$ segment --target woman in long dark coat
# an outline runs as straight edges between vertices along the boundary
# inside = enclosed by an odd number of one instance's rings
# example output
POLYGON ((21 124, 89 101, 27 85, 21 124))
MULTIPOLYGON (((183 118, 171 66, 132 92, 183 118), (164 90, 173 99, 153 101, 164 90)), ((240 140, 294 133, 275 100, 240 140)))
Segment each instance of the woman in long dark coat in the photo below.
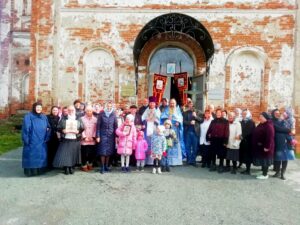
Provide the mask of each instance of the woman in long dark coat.
POLYGON ((251 117, 251 113, 247 110, 243 110, 242 113, 242 119, 241 124, 242 130, 242 134, 240 146, 240 164, 245 163, 246 165, 246 170, 241 172, 241 174, 250 175, 250 169, 252 161, 252 151, 251 147, 252 141, 252 134, 255 128, 255 124, 251 117))
POLYGON ((48 148, 48 168, 50 169, 54 166, 52 166, 54 158, 56 154, 59 144, 59 140, 57 134, 57 128, 60 118, 58 115, 59 111, 58 107, 57 106, 53 106, 51 109, 51 113, 48 115, 47 116, 51 129, 51 134, 50 139, 47 144, 48 148))
POLYGON ((97 146, 97 155, 99 155, 101 160, 101 164, 100 173, 109 172, 108 165, 110 156, 114 154, 115 150, 115 139, 116 137, 115 132, 117 128, 117 118, 114 112, 111 101, 110 102, 106 104, 104 111, 105 112, 100 113, 98 117, 96 135, 97 139, 96 139, 99 144, 97 146))
POLYGON ((274 133, 275 135, 273 123, 269 116, 266 112, 264 112, 260 115, 259 119, 260 123, 255 129, 253 133, 252 142, 253 164, 256 166, 261 166, 262 168, 263 174, 256 177, 258 179, 268 179, 268 172, 269 166, 273 164, 274 146, 274 133))
POLYGON ((37 102, 33 104, 32 111, 25 115, 23 122, 22 129, 23 152, 22 159, 22 166, 24 169, 24 174, 27 176, 31 176, 38 175, 43 172, 43 170, 47 165, 47 144, 46 144, 49 139, 50 135, 50 126, 48 122, 47 118, 42 112, 42 104, 37 102))
POLYGON ((291 133, 291 129, 287 127, 286 126, 284 121, 280 119, 281 115, 279 109, 276 109, 272 111, 272 118, 274 126, 275 132, 275 144, 274 165, 274 169, 276 173, 272 176, 280 178, 279 177, 283 180, 285 180, 285 173, 287 168, 288 162, 288 160, 293 160, 294 158, 294 151, 289 149, 288 144, 290 140, 290 138, 289 134, 291 133))
POLYGON ((83 132, 84 128, 81 118, 76 117, 75 107, 71 105, 68 108, 68 116, 61 119, 58 125, 57 129, 61 134, 61 141, 55 157, 53 162, 53 166, 57 168, 63 168, 66 175, 74 173, 74 166, 81 163, 81 144, 80 146, 81 133, 83 132), (72 124, 77 127, 72 129, 68 128, 67 124, 72 124))

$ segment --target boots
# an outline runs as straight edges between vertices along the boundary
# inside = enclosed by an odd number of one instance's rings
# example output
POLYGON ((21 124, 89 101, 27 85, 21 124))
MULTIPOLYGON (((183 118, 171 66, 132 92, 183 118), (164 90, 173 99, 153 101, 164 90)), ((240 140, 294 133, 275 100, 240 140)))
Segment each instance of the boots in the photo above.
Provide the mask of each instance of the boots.
POLYGON ((157 173, 159 174, 163 173, 161 171, 161 168, 159 166, 157 169, 157 173))
POLYGON ((64 167, 64 173, 65 175, 69 175, 69 172, 68 167, 64 167))
POLYGON ((170 167, 168 165, 166 168, 166 172, 170 172, 170 167))
POLYGON ((237 174, 237 169, 235 168, 233 168, 231 172, 231 174, 237 174))
POLYGON ((214 164, 212 164, 209 170, 211 172, 216 171, 216 165, 214 164))
POLYGON ((246 170, 241 172, 241 174, 248 175, 250 175, 250 170, 246 169, 246 170))
POLYGON ((286 180, 285 173, 287 168, 287 164, 288 162, 287 161, 283 161, 282 163, 281 176, 280 178, 283 180, 286 180))
POLYGON ((105 168, 106 167, 102 166, 100 168, 100 173, 103 174, 104 174, 105 170, 105 168))
POLYGON ((156 174, 156 168, 153 168, 152 173, 155 174, 156 174))
POLYGON ((69 173, 72 174, 74 174, 74 169, 71 167, 67 168, 69 169, 69 173))
POLYGON ((280 177, 280 171, 281 161, 275 161, 273 166, 273 170, 276 172, 273 176, 273 177, 278 178, 280 177))

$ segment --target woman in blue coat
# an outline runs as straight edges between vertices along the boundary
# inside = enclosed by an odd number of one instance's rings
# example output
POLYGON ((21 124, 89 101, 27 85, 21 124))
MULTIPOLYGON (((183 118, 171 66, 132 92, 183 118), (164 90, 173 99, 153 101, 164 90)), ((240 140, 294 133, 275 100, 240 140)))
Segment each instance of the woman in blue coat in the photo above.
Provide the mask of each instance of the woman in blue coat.
POLYGON ((99 155, 101 160, 101 164, 100 173, 109 172, 108 166, 109 162, 109 158, 114 154, 115 150, 115 139, 116 137, 115 132, 117 128, 117 118, 114 112, 112 105, 112 103, 108 102, 105 107, 104 111, 99 114, 97 123, 96 140, 99 144, 97 146, 97 155, 99 155))
POLYGON ((272 111, 272 116, 275 132, 275 144, 274 165, 274 169, 276 173, 272 177, 277 177, 283 179, 281 180, 285 180, 285 174, 287 167, 288 164, 288 160, 294 160, 295 158, 293 150, 289 149, 288 144, 290 140, 290 138, 291 128, 287 127, 286 127, 285 123, 281 118, 280 110, 276 109, 272 111))
POLYGON ((27 176, 31 176, 38 175, 42 173, 44 168, 47 167, 47 141, 49 140, 51 131, 47 118, 42 112, 42 104, 38 102, 33 104, 32 111, 25 115, 23 122, 22 129, 23 152, 22 159, 22 166, 24 169, 24 174, 27 176))

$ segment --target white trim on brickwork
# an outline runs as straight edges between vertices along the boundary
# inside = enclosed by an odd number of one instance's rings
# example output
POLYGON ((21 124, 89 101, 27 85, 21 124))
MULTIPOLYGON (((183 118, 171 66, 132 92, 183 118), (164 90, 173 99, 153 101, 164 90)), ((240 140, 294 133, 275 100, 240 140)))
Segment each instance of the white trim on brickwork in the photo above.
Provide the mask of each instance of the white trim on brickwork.
POLYGON ((68 13, 68 12, 72 13, 76 12, 77 13, 90 13, 88 12, 97 13, 133 13, 137 14, 148 13, 170 13, 174 12, 178 13, 201 14, 208 14, 215 13, 227 15, 230 14, 268 14, 273 15, 271 14, 278 15, 296 15, 297 11, 297 9, 290 9, 292 10, 285 9, 281 10, 279 9, 273 10, 275 9, 268 9, 270 10, 264 9, 223 9, 225 8, 219 9, 139 9, 117 8, 113 9, 101 8, 66 8, 62 7, 60 10, 61 12, 68 13))

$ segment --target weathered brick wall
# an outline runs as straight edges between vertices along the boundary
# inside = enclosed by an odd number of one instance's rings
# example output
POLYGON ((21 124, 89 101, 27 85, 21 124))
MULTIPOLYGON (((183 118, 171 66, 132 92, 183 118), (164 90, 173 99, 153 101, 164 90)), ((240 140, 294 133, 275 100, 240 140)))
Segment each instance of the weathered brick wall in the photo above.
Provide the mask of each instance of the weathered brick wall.
POLYGON ((6 0, 0 2, 0 27, 1 31, 0 40, 0 117, 1 117, 5 116, 8 112, 8 107, 9 85, 9 81, 10 77, 9 70, 9 45, 11 36, 10 35, 11 25, 10 20, 11 22, 11 5, 10 1, 6 0))
MULTIPOLYGON (((123 96, 123 90, 127 87, 135 84, 135 67, 133 61, 133 44, 140 30, 152 19, 160 15, 170 12, 179 12, 193 17, 199 21, 207 28, 216 46, 218 46, 211 66, 208 85, 209 89, 208 96, 209 103, 230 108, 238 107, 248 107, 253 110, 255 115, 269 107, 291 105, 293 101, 294 65, 296 10, 296 0, 263 0, 249 1, 243 0, 230 1, 222 0, 204 0, 200 1, 192 0, 170 0, 166 1, 152 0, 134 0, 130 1, 112 0, 81 0, 51 1, 35 1, 32 7, 31 30, 31 53, 29 102, 41 99, 48 108, 53 104, 65 105, 72 103, 74 99, 93 100, 99 93, 99 101, 103 102, 109 95, 118 103, 129 104, 138 102, 147 95, 147 78, 148 72, 147 63, 151 54, 155 48, 156 42, 148 42, 142 55, 144 63, 138 67, 139 83, 137 96, 123 96), (97 66, 97 57, 101 58, 97 66), (93 79, 99 79, 93 85, 93 79), (93 91, 86 91, 90 86, 93 91), (257 86, 252 84, 261 81, 257 86), (105 61, 102 56, 107 56, 105 61)), ((193 47, 188 47, 189 43, 181 41, 180 45, 186 45, 196 57, 197 71, 205 67, 204 62, 201 58, 201 49, 197 48, 200 53, 195 52, 193 47)), ((22 23, 18 22, 16 26, 20 27, 22 23)))
POLYGON ((0 61, 1 59, 0 86, 1 97, 0 104, 0 118, 5 117, 10 114, 15 114, 17 109, 27 108, 29 106, 26 100, 26 95, 28 88, 26 84, 29 72, 30 38, 29 32, 31 7, 31 0, 24 1, 1 1, 1 54, 0 61))

